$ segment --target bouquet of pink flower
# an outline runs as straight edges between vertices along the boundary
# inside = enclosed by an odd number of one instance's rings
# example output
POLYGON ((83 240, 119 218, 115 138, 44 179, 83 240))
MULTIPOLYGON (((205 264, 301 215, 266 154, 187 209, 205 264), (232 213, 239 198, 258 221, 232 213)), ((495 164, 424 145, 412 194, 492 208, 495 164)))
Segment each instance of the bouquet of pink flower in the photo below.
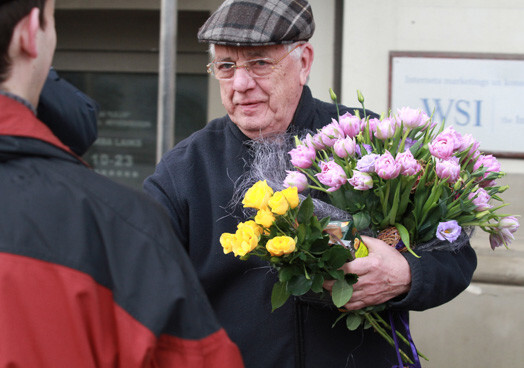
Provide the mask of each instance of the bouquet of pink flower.
MULTIPOLYGON (((296 186, 300 191, 310 188, 327 193, 333 205, 350 213, 358 230, 370 229, 376 234, 386 229, 394 229, 398 234, 398 248, 405 247, 411 252, 418 247, 430 248, 443 241, 452 248, 460 244, 457 240, 465 227, 478 227, 490 234, 490 242, 493 249, 502 245, 509 246, 520 224, 515 216, 497 213, 505 205, 499 195, 508 188, 497 184, 496 180, 504 175, 495 156, 482 154, 479 150, 479 143, 469 134, 461 135, 451 127, 444 128, 444 123, 438 125, 424 112, 406 107, 380 119, 346 113, 317 132, 296 140, 296 147, 289 152, 295 171, 289 171, 284 186, 296 186)), ((359 91, 359 100, 364 108, 364 99, 359 91)), ((336 97, 332 92, 332 97, 336 103, 336 97)))

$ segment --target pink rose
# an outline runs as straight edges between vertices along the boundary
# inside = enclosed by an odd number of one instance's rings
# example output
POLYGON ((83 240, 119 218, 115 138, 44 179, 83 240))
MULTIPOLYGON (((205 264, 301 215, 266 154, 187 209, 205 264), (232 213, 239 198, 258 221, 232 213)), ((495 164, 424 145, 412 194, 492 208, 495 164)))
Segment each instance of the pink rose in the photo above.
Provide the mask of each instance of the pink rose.
POLYGON ((345 158, 348 156, 354 156, 356 149, 356 144, 355 139, 348 136, 347 138, 337 140, 333 146, 335 154, 339 157, 341 158, 345 158))
POLYGON ((319 134, 321 140, 324 145, 328 147, 332 147, 338 139, 344 138, 344 134, 339 124, 336 120, 332 119, 332 123, 327 125, 322 128, 319 134))
POLYGON ((402 122, 405 129, 406 128, 411 128, 411 129, 419 127, 425 127, 428 123, 430 119, 427 114, 420 110, 416 110, 408 107, 404 107, 397 110, 396 120, 399 127, 402 122))
POLYGON ((460 175, 461 166, 457 157, 451 157, 447 159, 436 159, 436 172, 437 176, 441 179, 448 179, 448 183, 455 183, 458 179, 460 175))
POLYGON ((479 212, 481 212, 489 209, 493 207, 489 203, 489 202, 491 198, 487 191, 483 188, 479 188, 478 190, 474 192, 469 194, 468 197, 476 207, 475 210, 479 212))
POLYGON ((410 150, 397 154, 396 158, 396 162, 401 165, 401 169, 400 173, 405 176, 411 176, 416 174, 423 168, 414 157, 410 150))
POLYGON ((399 174, 401 169, 401 165, 395 160, 389 151, 387 151, 377 159, 375 163, 375 171, 380 178, 387 180, 396 178, 399 174))
POLYGON ((479 179, 481 187, 493 186, 496 184, 494 180, 486 180, 488 175, 493 172, 498 173, 501 169, 501 165, 494 156, 490 155, 480 155, 477 160, 474 164, 473 169, 476 171, 482 167, 486 169, 486 173, 479 179))
POLYGON ((361 125, 361 119, 353 115, 348 112, 347 111, 344 115, 340 116, 339 120, 339 124, 343 131, 346 136, 353 138, 360 133, 361 125))
POLYGON ((291 163, 296 167, 304 169, 309 168, 315 160, 316 156, 316 153, 315 149, 305 145, 300 145, 288 152, 291 157, 291 163))
POLYGON ((452 156, 454 150, 455 144, 455 139, 453 135, 440 133, 440 134, 436 136, 434 140, 428 145, 430 153, 435 157, 442 159, 447 159, 452 156))
POLYGON ((284 186, 285 188, 292 187, 297 187, 298 192, 301 192, 305 190, 308 186, 308 181, 306 175, 300 172, 296 171, 286 171, 287 175, 284 181, 284 186))
POLYGON ((441 134, 446 135, 451 135, 453 138, 454 143, 453 148, 453 152, 459 151, 463 144, 463 139, 461 134, 455 130, 452 126, 447 126, 449 127, 445 128, 441 134))
POLYGON ((395 133, 395 125, 393 121, 387 118, 385 119, 376 121, 375 131, 375 135, 378 139, 385 140, 392 137, 395 133))
POLYGON ((350 185, 351 185, 357 190, 363 191, 371 189, 373 186, 373 180, 371 175, 370 174, 354 170, 353 172, 353 176, 348 181, 350 185))
POLYGON ((343 185, 347 182, 347 177, 344 169, 333 161, 326 162, 322 161, 320 166, 321 168, 321 172, 315 175, 321 183, 329 187, 328 192, 332 192, 337 190, 343 185))
POLYGON ((305 145, 316 150, 321 150, 325 148, 325 145, 323 144, 319 134, 315 134, 314 136, 308 133, 304 141, 305 145))

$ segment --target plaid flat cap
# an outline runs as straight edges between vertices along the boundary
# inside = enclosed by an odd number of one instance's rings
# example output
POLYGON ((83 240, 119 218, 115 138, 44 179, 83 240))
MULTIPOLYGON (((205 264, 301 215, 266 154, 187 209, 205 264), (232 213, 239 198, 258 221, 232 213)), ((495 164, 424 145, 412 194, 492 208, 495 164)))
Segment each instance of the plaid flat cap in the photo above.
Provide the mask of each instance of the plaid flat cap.
POLYGON ((234 46, 260 46, 290 43, 309 40, 313 34, 315 27, 311 6, 306 0, 226 0, 208 19, 198 32, 198 41, 216 44, 234 46))

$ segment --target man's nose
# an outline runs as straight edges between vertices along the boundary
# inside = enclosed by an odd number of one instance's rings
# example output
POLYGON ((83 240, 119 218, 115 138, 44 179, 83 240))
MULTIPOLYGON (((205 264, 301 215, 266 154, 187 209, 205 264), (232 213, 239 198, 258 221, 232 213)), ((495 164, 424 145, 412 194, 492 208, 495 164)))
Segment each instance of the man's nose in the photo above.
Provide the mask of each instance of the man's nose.
POLYGON ((242 66, 237 68, 233 77, 233 88, 237 91, 242 92, 249 89, 253 88, 256 84, 255 80, 250 74, 245 67, 242 66))

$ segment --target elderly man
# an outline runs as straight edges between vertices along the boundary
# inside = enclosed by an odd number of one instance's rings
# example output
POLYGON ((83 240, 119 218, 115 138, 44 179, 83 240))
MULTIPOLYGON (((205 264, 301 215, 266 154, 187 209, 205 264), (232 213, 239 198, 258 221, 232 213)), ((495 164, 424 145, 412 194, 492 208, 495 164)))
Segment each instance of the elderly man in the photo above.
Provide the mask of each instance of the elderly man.
MULTIPOLYGON (((244 220, 241 209, 228 213, 227 206, 233 195, 235 183, 251 167, 250 141, 284 132, 316 131, 337 115, 336 107, 313 98, 306 83, 313 60, 313 47, 307 42, 314 32, 312 9, 306 0, 227 0, 205 23, 198 33, 199 41, 210 42, 213 59, 207 69, 219 80, 222 102, 228 114, 212 121, 204 128, 180 143, 163 157, 154 174, 145 181, 144 189, 168 209, 175 229, 186 248, 221 323, 239 346, 247 367, 390 367, 396 360, 393 349, 372 329, 351 332, 341 325, 331 327, 339 312, 314 305, 299 299, 291 300, 271 314, 270 294, 277 275, 268 271, 267 264, 254 257, 244 262, 223 253, 218 239, 223 232, 235 232, 238 219, 244 220)), ((468 246, 456 254, 437 252, 425 254, 419 259, 399 253, 377 239, 367 238, 371 256, 347 264, 345 270, 359 275, 352 300, 346 307, 352 310, 387 301, 392 309, 421 310, 441 304, 453 298, 469 284, 476 262, 474 251, 468 246)), ((341 114, 350 109, 343 107, 341 114)))
POLYGON ((120 186, 93 172, 35 116, 40 92, 48 74, 56 43, 54 20, 54 0, 0 0, 0 367, 202 367, 243 367, 240 353, 217 322, 188 258, 172 230, 165 212, 145 195, 120 186))

